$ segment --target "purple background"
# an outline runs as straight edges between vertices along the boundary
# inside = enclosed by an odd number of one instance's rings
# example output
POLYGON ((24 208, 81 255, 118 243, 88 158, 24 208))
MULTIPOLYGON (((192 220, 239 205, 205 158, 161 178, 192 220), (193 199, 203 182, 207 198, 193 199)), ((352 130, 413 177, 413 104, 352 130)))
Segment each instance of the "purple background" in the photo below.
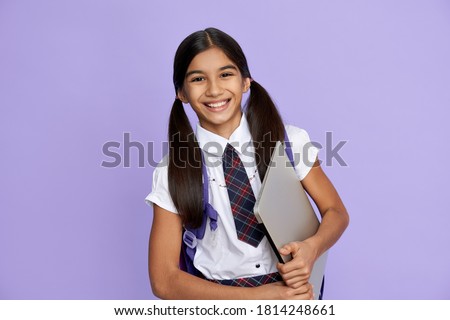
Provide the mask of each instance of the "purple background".
POLYGON ((326 295, 327 299, 450 299, 450 278, 448 189, 449 171, 444 162, 449 159, 449 134, 445 126, 449 122, 450 92, 450 3, 444 0, 360 1, 120 1, 114 0, 30 1, 0 0, 0 107, 1 170, 0 185, 0 299, 153 299, 147 275, 147 248, 153 210, 144 203, 144 198, 151 189, 153 166, 138 167, 137 148, 131 149, 131 167, 103 168, 100 163, 113 160, 102 154, 102 145, 108 141, 123 142, 124 133, 130 133, 133 141, 155 142, 151 158, 157 162, 161 157, 169 110, 175 96, 171 80, 173 55, 180 41, 191 32, 210 26, 221 28, 237 39, 247 55, 253 77, 268 89, 288 122, 306 129, 313 140, 324 144, 326 131, 333 132, 333 145, 342 140, 349 140, 340 153, 349 166, 343 167, 334 162, 324 168, 340 193, 351 216, 351 226, 331 252, 328 265, 326 295))

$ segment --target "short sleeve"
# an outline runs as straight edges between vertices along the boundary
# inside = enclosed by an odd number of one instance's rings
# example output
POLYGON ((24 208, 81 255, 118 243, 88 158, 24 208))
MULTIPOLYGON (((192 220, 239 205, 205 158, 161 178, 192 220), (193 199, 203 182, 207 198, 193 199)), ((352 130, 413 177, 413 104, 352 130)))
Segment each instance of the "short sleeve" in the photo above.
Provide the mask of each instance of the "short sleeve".
POLYGON ((291 142, 291 146, 294 159, 296 173, 299 180, 303 180, 307 175, 313 166, 317 158, 319 150, 316 146, 313 145, 306 130, 290 125, 285 126, 289 141, 291 142))
POLYGON ((178 213, 170 195, 168 185, 168 169, 167 154, 156 167, 153 173, 153 177, 152 190, 150 194, 144 200, 150 205, 155 204, 159 206, 164 209, 174 213, 178 213))

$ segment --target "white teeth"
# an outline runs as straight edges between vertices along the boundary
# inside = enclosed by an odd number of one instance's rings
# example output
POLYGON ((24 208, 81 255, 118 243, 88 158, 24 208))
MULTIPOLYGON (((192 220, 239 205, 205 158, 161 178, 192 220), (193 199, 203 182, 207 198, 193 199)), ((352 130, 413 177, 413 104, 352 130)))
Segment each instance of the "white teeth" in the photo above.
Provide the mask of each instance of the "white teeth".
POLYGON ((224 101, 220 102, 211 104, 207 104, 208 107, 217 108, 222 106, 226 104, 227 102, 228 101, 224 101))

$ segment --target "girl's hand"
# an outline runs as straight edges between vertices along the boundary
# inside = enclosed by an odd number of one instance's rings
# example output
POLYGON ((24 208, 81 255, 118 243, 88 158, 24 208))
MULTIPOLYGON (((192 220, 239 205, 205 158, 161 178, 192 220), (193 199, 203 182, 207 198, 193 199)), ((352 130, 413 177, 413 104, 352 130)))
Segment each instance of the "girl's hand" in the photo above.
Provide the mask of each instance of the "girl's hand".
POLYGON ((293 259, 285 264, 279 263, 277 264, 277 268, 281 275, 286 285, 294 289, 298 288, 308 282, 310 277, 313 266, 317 258, 317 253, 313 245, 306 241, 299 242, 301 241, 292 242, 284 246, 279 250, 280 254, 285 255, 291 254, 293 259))
POLYGON ((283 281, 279 281, 254 288, 255 290, 259 290, 257 296, 256 294, 254 299, 282 300, 309 300, 314 299, 313 287, 309 282, 305 283, 301 286, 295 289, 290 287, 286 286, 283 281))

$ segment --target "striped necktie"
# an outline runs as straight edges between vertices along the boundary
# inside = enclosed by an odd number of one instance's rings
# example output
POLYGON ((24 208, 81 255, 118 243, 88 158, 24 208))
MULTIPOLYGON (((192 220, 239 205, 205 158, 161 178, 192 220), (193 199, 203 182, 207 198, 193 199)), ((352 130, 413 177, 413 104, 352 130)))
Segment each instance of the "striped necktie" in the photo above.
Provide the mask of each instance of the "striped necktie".
POLYGON ((232 211, 235 223, 238 239, 256 247, 258 246, 264 236, 262 229, 259 225, 253 212, 255 202, 255 198, 247 174, 240 158, 233 146, 227 144, 223 157, 223 163, 224 175, 232 211))

